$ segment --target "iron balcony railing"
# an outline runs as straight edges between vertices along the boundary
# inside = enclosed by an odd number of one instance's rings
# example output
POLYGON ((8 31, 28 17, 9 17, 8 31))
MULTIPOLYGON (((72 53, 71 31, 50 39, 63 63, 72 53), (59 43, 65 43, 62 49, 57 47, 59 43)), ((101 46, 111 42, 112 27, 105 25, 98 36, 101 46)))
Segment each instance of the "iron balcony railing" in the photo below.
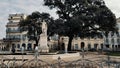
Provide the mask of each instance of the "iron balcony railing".
POLYGON ((21 31, 19 30, 6 30, 7 33, 19 33, 21 31))

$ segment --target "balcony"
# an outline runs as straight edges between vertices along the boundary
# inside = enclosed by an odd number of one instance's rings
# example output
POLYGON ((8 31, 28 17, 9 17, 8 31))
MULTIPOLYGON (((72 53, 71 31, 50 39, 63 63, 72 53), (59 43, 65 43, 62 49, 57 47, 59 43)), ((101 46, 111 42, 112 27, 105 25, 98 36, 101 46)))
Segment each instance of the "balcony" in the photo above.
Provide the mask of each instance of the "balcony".
POLYGON ((6 26, 7 27, 13 27, 18 26, 19 22, 13 22, 15 23, 11 22, 8 22, 6 26))
POLYGON ((20 33, 20 30, 6 30, 6 33, 20 33))
POLYGON ((18 38, 4 38, 3 41, 5 42, 9 42, 20 41, 22 39, 18 38))

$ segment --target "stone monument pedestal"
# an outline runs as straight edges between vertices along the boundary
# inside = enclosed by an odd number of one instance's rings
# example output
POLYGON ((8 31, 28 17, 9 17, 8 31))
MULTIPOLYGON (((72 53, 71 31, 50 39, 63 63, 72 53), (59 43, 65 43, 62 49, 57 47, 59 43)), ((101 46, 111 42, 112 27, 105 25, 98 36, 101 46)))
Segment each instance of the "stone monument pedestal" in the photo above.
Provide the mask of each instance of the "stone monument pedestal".
POLYGON ((47 36, 44 36, 42 33, 40 36, 40 41, 39 48, 39 52, 45 53, 49 52, 49 47, 47 45, 47 36))

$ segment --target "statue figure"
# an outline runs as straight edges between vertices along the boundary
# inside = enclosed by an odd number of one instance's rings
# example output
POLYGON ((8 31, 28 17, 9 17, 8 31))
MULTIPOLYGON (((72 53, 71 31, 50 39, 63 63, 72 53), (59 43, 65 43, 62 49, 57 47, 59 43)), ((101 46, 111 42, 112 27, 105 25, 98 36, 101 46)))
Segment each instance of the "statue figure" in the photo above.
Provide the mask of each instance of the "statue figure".
POLYGON ((42 25, 42 34, 47 35, 47 26, 46 22, 43 22, 42 25))

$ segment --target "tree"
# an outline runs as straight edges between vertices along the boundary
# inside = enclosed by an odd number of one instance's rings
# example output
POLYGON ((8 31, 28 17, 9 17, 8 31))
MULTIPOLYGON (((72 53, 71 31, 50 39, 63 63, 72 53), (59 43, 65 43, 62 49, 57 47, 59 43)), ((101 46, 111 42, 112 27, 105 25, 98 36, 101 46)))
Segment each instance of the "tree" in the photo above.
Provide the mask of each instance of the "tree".
POLYGON ((57 10, 57 14, 60 16, 58 17, 64 21, 64 23, 66 30, 65 34, 69 37, 69 41, 68 48, 69 52, 71 49, 71 44, 72 40, 75 35, 80 37, 83 38, 88 37, 88 35, 90 36, 94 36, 91 34, 95 34, 97 35, 101 33, 101 32, 108 33, 110 31, 117 31, 116 24, 116 20, 115 15, 110 11, 111 10, 107 8, 103 0, 44 0, 44 4, 52 9, 52 8, 56 8, 57 10))
POLYGON ((52 19, 48 24, 48 32, 49 34, 47 35, 51 36, 55 34, 63 35, 67 34, 65 33, 66 31, 65 27, 66 27, 64 24, 63 20, 62 19, 58 19, 54 20, 52 19))
POLYGON ((21 32, 26 31, 27 31, 27 35, 29 39, 29 40, 33 40, 37 43, 34 45, 38 46, 39 41, 40 37, 41 32, 42 34, 41 25, 43 23, 41 23, 43 20, 48 21, 48 20, 50 16, 48 13, 41 13, 37 11, 35 12, 34 12, 30 15, 27 16, 26 19, 21 20, 19 24, 20 28, 21 28, 21 32))

